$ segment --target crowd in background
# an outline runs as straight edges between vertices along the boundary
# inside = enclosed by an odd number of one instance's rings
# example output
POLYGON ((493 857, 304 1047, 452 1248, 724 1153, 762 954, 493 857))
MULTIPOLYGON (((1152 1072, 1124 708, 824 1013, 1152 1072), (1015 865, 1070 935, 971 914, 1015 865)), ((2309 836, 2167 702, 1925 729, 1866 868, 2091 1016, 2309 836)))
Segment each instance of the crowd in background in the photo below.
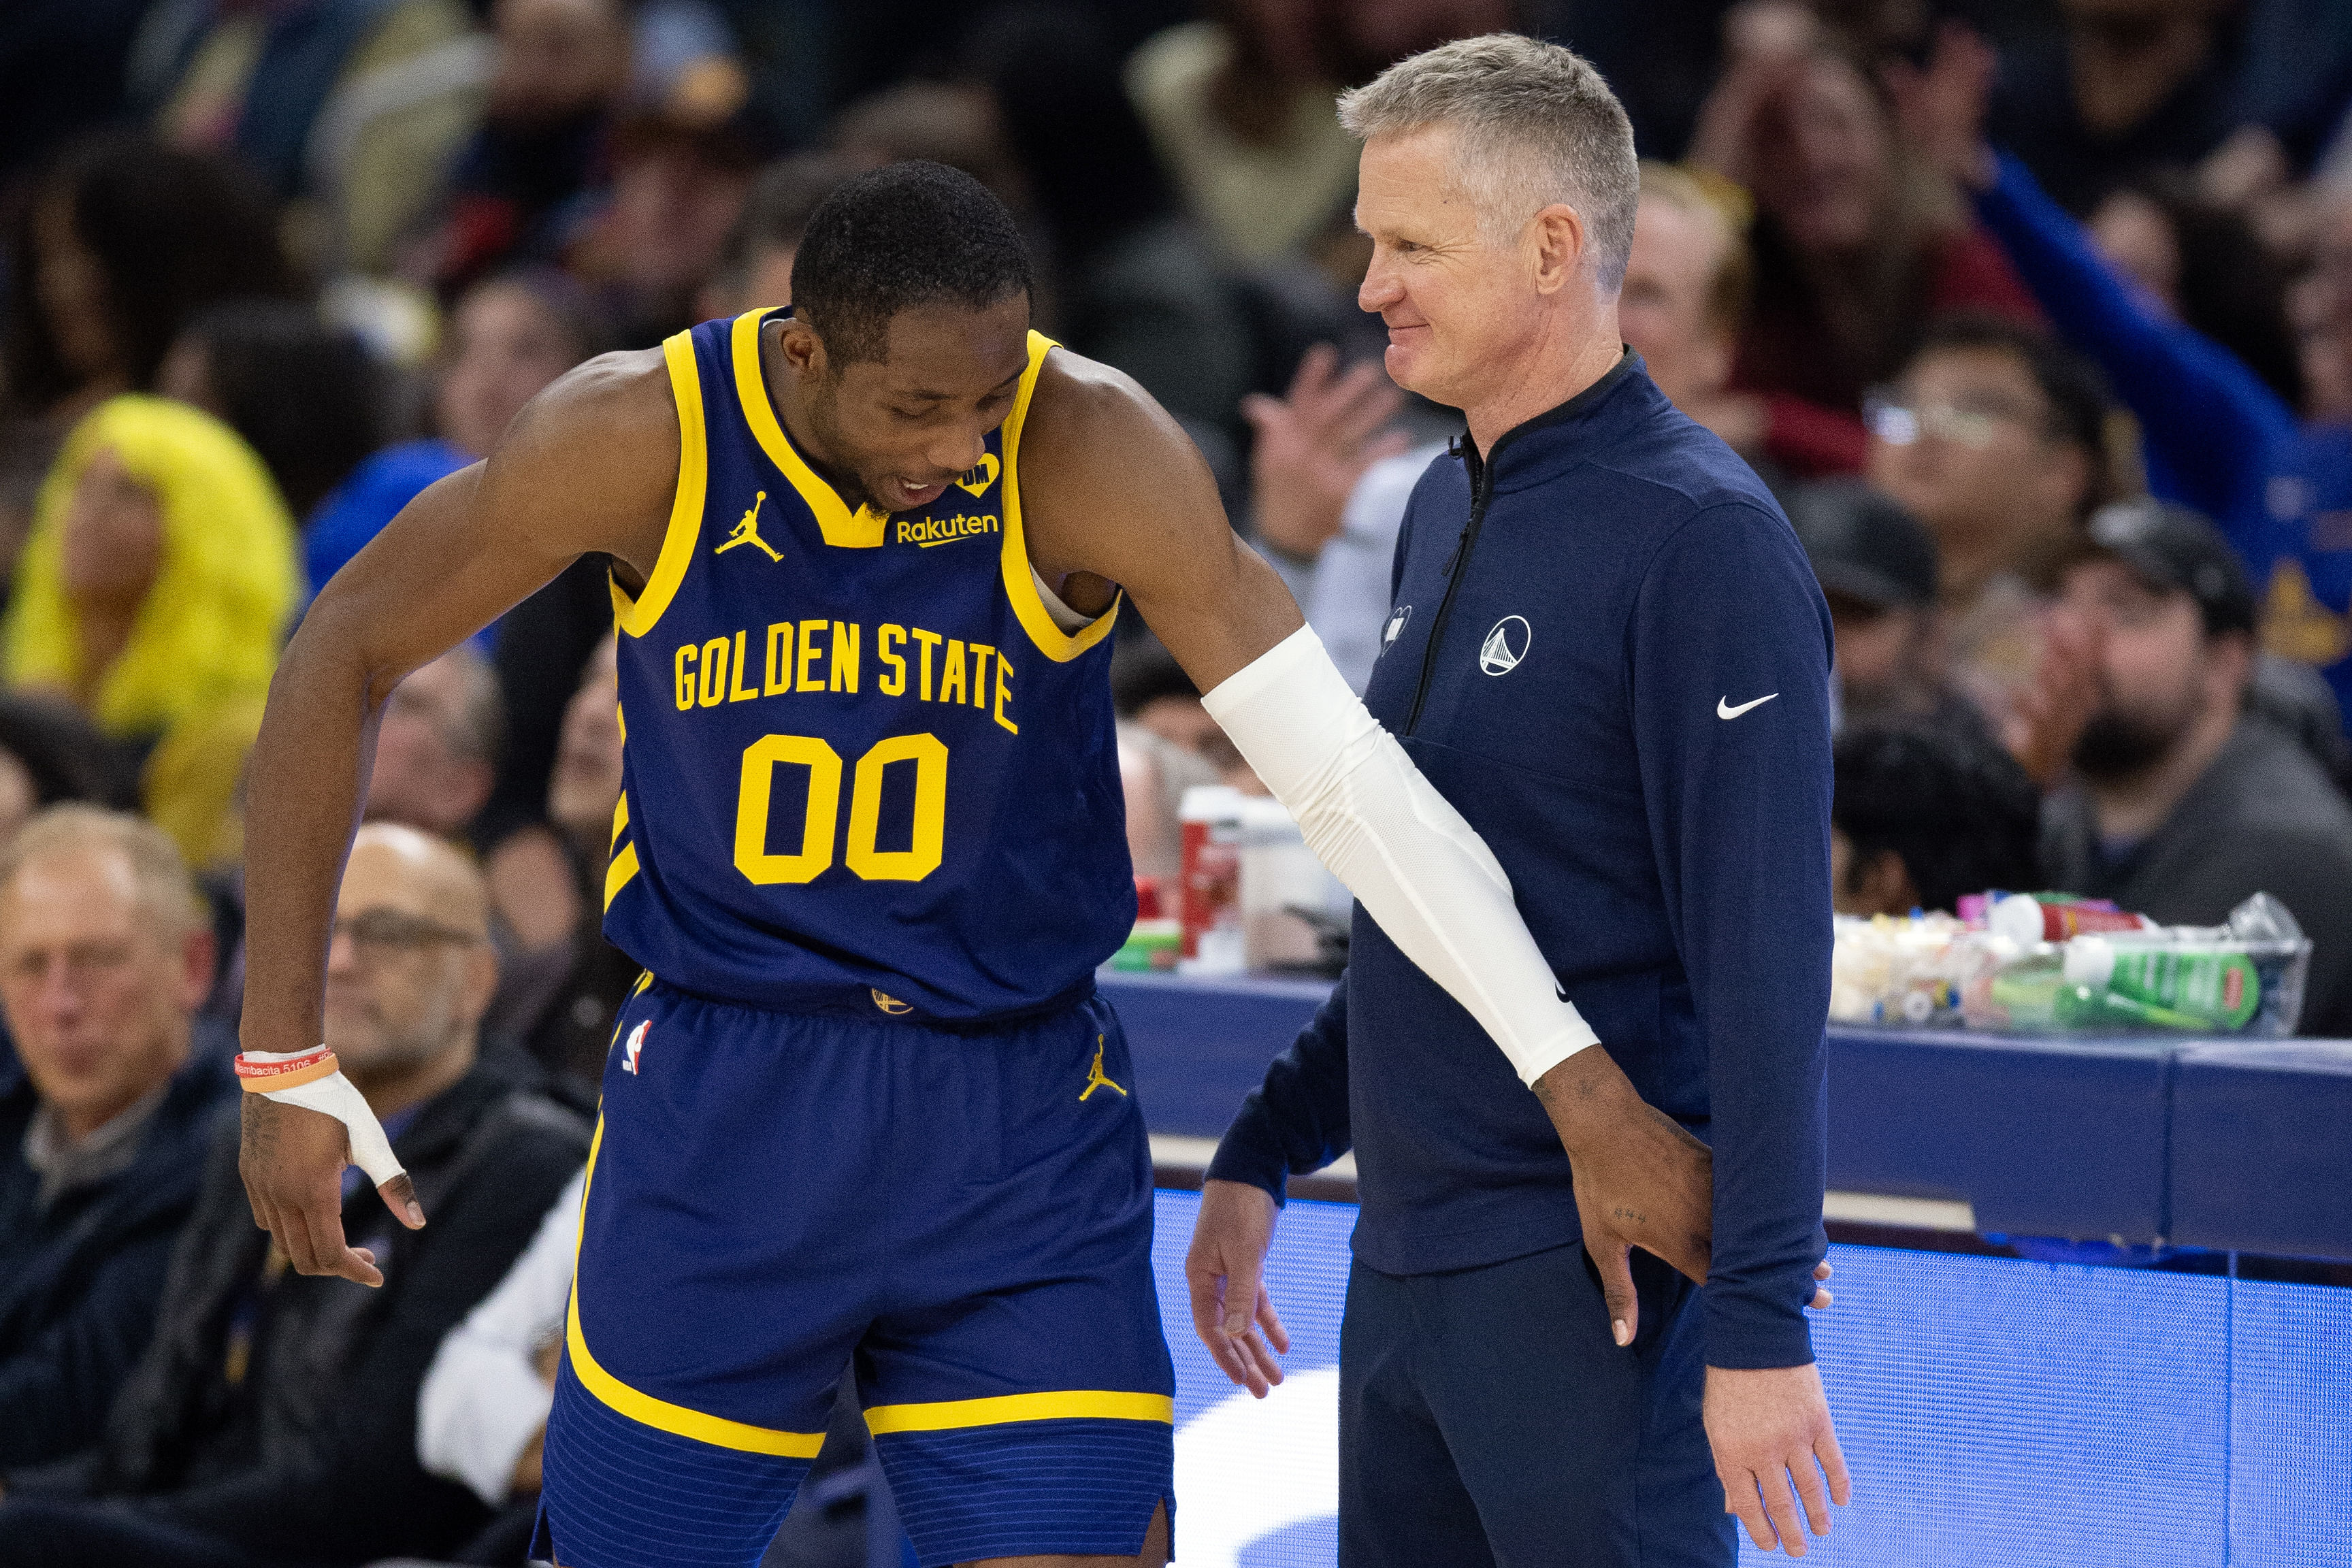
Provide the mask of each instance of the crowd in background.
MULTIPOLYGON (((1357 151, 1331 112, 1335 91, 1446 38, 1517 27, 1587 53, 1627 103, 1645 163, 1622 332, 1665 395, 1773 485, 1814 564, 1837 635, 1833 891, 1850 914, 1945 909, 1984 889, 2063 889, 2180 923, 2212 923, 2257 889, 2280 898, 2315 942, 2305 1032, 2352 1036, 2352 6, 2323 0, 1107 0, 1090 4, 792 0, 11 0, 0 25, 0 1563, 53 1561, 100 1515, 158 1563, 521 1562, 595 1085, 635 968, 597 930, 621 751, 605 563, 585 559, 393 693, 330 956, 328 1041, 394 1136, 434 1223, 408 1234, 356 1185, 345 1226, 378 1249, 385 1289, 289 1276, 241 1206, 229 1071, 242 984, 242 777, 277 656, 311 595, 425 488, 485 458, 524 403, 583 360, 789 297, 792 255, 811 213, 845 177, 907 157, 961 168, 1002 197, 1031 239, 1038 328, 1137 378, 1201 447, 1235 526, 1276 567, 1360 690, 1382 647, 1396 530, 1416 480, 1462 424, 1387 382, 1381 324, 1353 300, 1369 249, 1351 222, 1357 151)), ((1130 616, 1114 663, 1132 849, 1141 875, 1175 869, 1177 802, 1196 783, 1255 784, 1171 658, 1130 616)))

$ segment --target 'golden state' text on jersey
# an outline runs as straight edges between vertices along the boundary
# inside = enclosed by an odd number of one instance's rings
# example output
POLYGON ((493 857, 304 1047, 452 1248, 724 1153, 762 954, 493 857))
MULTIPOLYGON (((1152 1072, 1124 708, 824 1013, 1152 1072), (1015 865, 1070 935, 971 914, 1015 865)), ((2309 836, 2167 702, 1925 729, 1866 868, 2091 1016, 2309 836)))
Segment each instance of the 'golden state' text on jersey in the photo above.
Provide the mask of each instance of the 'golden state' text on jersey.
POLYGON ((1014 405, 981 460, 927 507, 900 515, 849 509, 793 447, 768 398, 758 360, 761 326, 772 313, 756 312, 682 332, 663 345, 683 436, 681 469, 667 537, 649 581, 634 599, 615 584, 625 768, 604 897, 606 935, 672 986, 715 999, 785 1011, 982 1019, 1037 1012, 1086 994, 1094 971, 1131 929, 1135 908, 1107 672, 1115 608, 1071 634, 1054 624, 1036 590, 1024 541, 1018 468, 1019 437, 1050 342, 1034 332, 1014 405))

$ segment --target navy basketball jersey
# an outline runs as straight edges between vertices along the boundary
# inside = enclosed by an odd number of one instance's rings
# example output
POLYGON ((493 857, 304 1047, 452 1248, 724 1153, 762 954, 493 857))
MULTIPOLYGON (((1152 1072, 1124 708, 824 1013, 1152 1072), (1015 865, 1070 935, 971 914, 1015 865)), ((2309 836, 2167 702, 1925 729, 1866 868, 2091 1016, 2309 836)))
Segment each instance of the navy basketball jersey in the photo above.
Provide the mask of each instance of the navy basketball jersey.
POLYGON ((1024 542, 1018 467, 1020 433, 1050 341, 1034 332, 1014 405, 979 463, 918 513, 853 512, 794 448, 770 403, 760 367, 761 311, 676 335, 663 345, 682 431, 682 464, 667 536, 649 581, 634 599, 614 584, 625 769, 604 897, 606 935, 670 985, 716 999, 789 1011, 978 1020, 1041 1010, 1087 994, 1095 968, 1125 939, 1136 914, 1107 670, 1116 607, 1071 634, 1055 626, 1037 591, 1024 542))

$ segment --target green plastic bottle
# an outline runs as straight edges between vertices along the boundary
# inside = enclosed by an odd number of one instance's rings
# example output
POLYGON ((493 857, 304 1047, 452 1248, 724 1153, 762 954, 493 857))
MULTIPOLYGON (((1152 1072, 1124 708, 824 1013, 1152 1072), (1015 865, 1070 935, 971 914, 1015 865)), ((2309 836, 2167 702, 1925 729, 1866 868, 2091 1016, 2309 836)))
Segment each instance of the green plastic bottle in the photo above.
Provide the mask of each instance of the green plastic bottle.
POLYGON ((2135 1027, 2191 1032, 2233 1032, 2243 1027, 2260 1008, 2261 986, 2252 961, 2246 954, 2160 945, 2118 942, 2086 933, 2067 942, 2063 980, 2055 998, 2057 1021, 2068 1027, 2135 1027))

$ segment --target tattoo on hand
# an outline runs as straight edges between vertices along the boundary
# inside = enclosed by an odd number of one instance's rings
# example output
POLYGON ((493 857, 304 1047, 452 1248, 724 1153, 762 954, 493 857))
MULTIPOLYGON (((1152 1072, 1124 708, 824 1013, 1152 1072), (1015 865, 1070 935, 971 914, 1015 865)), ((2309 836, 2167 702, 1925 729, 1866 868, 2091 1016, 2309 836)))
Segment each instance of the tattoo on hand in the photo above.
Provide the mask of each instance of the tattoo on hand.
POLYGON ((1619 1205, 1612 1211, 1613 1218, 1638 1224, 1646 1224, 1646 1215, 1641 1212, 1619 1205))

